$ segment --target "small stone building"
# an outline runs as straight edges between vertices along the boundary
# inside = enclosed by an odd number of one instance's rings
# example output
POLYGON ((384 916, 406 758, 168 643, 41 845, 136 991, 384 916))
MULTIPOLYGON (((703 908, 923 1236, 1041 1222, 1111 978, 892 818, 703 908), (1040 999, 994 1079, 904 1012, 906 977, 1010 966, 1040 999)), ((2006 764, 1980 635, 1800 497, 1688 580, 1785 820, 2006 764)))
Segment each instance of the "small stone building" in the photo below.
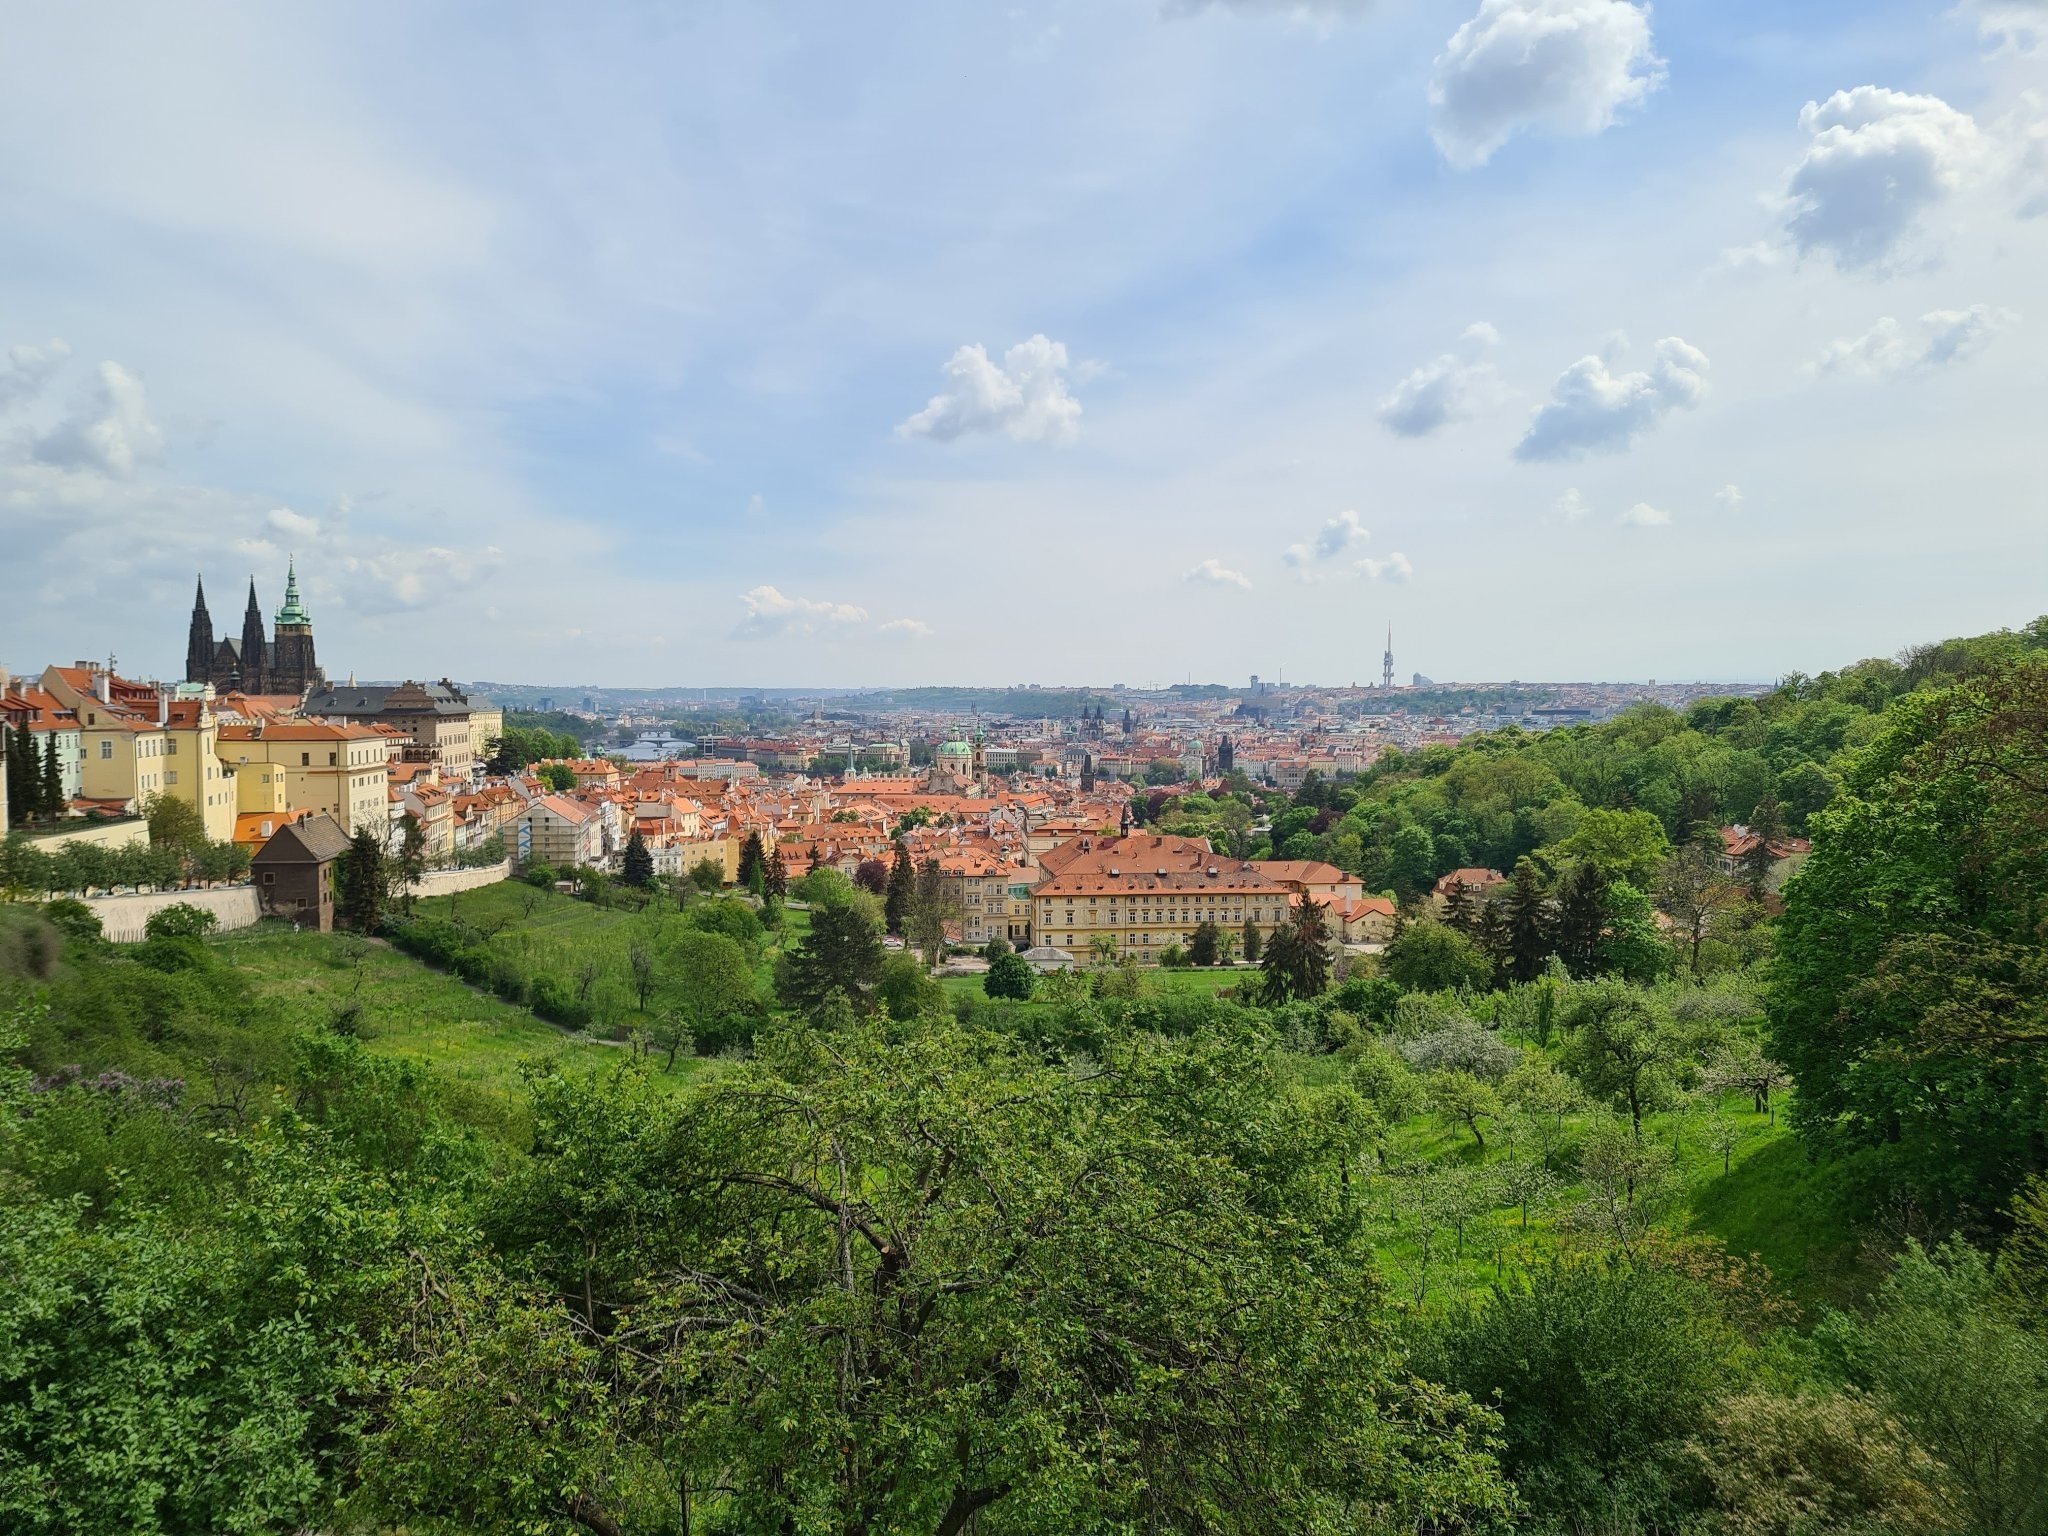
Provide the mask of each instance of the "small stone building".
POLYGON ((334 816, 323 813, 281 826, 252 858, 251 871, 264 915, 285 917, 299 926, 331 931, 334 919, 332 863, 349 850, 350 839, 334 816))

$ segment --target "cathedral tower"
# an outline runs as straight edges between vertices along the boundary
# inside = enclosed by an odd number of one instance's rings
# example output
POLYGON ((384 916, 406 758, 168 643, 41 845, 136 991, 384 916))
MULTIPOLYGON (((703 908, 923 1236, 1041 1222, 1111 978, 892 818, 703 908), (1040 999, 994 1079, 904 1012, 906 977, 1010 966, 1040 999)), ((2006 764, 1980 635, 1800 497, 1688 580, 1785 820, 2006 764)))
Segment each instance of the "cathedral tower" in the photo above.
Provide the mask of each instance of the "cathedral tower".
POLYGON ((250 581, 238 657, 238 672, 232 683, 245 693, 258 694, 269 691, 268 645, 266 641, 262 616, 252 575, 250 581))
POLYGON ((284 603, 277 612, 266 692, 302 695, 325 681, 316 661, 310 615, 302 604, 296 581, 295 564, 288 562, 288 577, 284 603))
POLYGON ((185 682, 202 684, 211 680, 215 656, 215 647, 211 618, 205 602, 202 576, 198 583, 188 635, 185 682))

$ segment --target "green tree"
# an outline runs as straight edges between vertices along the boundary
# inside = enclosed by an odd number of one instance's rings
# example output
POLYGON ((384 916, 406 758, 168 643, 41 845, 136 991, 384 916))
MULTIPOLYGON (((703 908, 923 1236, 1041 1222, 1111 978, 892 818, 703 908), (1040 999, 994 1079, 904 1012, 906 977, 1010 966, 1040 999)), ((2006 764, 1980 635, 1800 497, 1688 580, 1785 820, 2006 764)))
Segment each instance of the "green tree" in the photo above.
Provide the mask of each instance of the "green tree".
POLYGON ((1910 1241, 1866 1321, 1836 1312, 1824 1321, 1819 1335, 1852 1383, 1873 1393, 1943 1466, 1954 1510, 1971 1536, 2035 1536, 2048 1529, 2048 1342, 2005 1317, 1997 1303, 1991 1270, 1981 1254, 1957 1241, 1929 1253, 1910 1241))
POLYGON ((984 991, 989 998, 1028 1001, 1034 991, 1036 975, 1030 964, 1014 951, 994 956, 984 979, 984 991))
POLYGON ((400 848, 396 856, 386 860, 387 877, 392 881, 402 910, 407 916, 411 915, 415 890, 425 873, 425 838, 423 828, 417 815, 409 810, 402 815, 400 848))
POLYGON ((1256 964, 1260 962, 1262 951, 1262 934, 1252 918, 1247 918, 1243 926, 1241 942, 1241 950, 1244 961, 1248 964, 1256 964))
POLYGON ((69 808, 64 788, 62 766, 59 758, 56 732, 52 732, 46 738, 37 799, 38 812, 45 818, 54 819, 64 816, 69 808))
POLYGON ((756 974, 746 949, 725 934, 697 930, 681 932, 670 946, 659 972, 659 1011, 683 1027, 661 1032, 668 1049, 665 1066, 672 1067, 677 1051, 688 1041, 707 1053, 751 1040, 761 1011, 756 974))
POLYGON ((1430 889, 1437 877, 1439 854, 1434 839, 1427 828, 1412 824, 1403 827, 1393 835, 1386 866, 1387 880, 1394 890, 1398 901, 1405 905, 1413 902, 1430 889))
POLYGON ((148 822, 151 845, 187 856, 195 855, 207 842, 206 830, 199 809, 193 803, 159 792, 145 798, 140 807, 148 822))
POLYGON ((737 884, 752 890, 765 879, 765 853, 763 841, 758 832, 750 831, 742 841, 739 857, 737 875, 737 884))
POLYGON ((622 856, 621 882, 637 889, 651 888, 654 875, 654 859, 638 826, 631 831, 622 856))
POLYGON ((1533 982, 1541 973, 1555 946, 1552 909, 1542 874, 1531 858, 1518 861, 1504 901, 1506 925, 1506 958, 1511 979, 1522 984, 1533 982))
POLYGON ((688 873, 688 882, 703 894, 717 894, 724 886, 724 873, 722 865, 715 859, 706 857, 695 861, 688 873))
POLYGON ((157 909, 148 915, 144 930, 149 938, 199 938, 214 930, 217 925, 217 916, 212 910, 189 903, 178 902, 157 909))
POLYGON ((893 1019, 906 1020, 931 1012, 944 1012, 945 992, 918 956, 908 952, 898 952, 885 955, 877 988, 877 996, 885 1012, 893 1019))
POLYGON ((1798 1082, 1792 1118, 1813 1145, 1857 1157, 1871 1178, 1902 1190, 1931 1211, 1983 1219, 2004 1206, 2027 1172, 2038 1167, 2048 1113, 2048 952, 2040 936, 2040 913, 2048 908, 2048 820, 2041 813, 2043 783, 2048 783, 2048 668, 2037 662, 1987 674, 1943 692, 1913 694, 1891 707, 1886 730, 1852 759, 1838 800, 1811 820, 1815 851, 1785 888, 1771 996, 1773 1051, 1798 1082))
POLYGON ((1447 991, 1463 988, 1482 989, 1492 985, 1494 963, 1473 939, 1438 922, 1409 922, 1389 944, 1381 959, 1385 974, 1406 990, 1424 992, 1447 991))
POLYGON ((1585 810, 1571 833, 1550 847, 1557 859, 1593 866, 1609 881, 1627 881, 1642 888, 1655 879, 1672 849, 1662 821, 1647 810, 1596 807, 1585 810))
POLYGON ((945 956, 948 926, 958 922, 961 916, 961 904, 945 877, 937 858, 926 858, 917 870, 912 898, 903 918, 905 941, 923 956, 927 968, 936 967, 945 956))
POLYGON ((771 900, 781 900, 787 894, 789 882, 786 864, 778 846, 770 854, 764 867, 763 882, 764 894, 771 900))
POLYGON ((1446 1126, 1461 1126, 1469 1132, 1477 1149, 1483 1153, 1486 1146, 1483 1125, 1501 1117, 1503 1110, 1499 1095, 1493 1085, 1468 1071, 1453 1069, 1431 1073, 1425 1085, 1430 1107, 1446 1126))
MULTIPOLYGON (((867 1027, 791 1032, 648 1123, 621 1125, 596 1087, 574 1120, 550 1119, 526 1181, 560 1212, 526 1223, 551 1284, 571 1296, 624 1325, 590 1331, 587 1362, 545 1351, 548 1402, 564 1404, 574 1449, 586 1382, 611 1384, 599 1425, 658 1469, 667 1521, 679 1529, 737 1517, 745 1530, 964 1532, 977 1514, 988 1528, 1253 1533, 1472 1525, 1505 1511, 1507 1498, 1483 1451, 1488 1413, 1410 1376, 1392 1337, 1370 1247, 1325 1170, 1358 1152, 1361 1122, 1299 1115, 1256 1038, 1110 1048, 1100 1071, 1082 1078, 943 1021, 891 1026, 894 1044, 867 1027)), ((617 1522, 615 1495, 542 1435, 470 1434, 473 1367, 417 1370, 405 1442, 378 1451, 415 1474, 383 1483, 388 1519, 420 1499, 446 1524, 511 1526, 561 1518, 566 1489, 589 1490, 581 1519, 617 1522)), ((434 1347, 465 1358, 461 1328, 436 1329, 434 1347)))
POLYGON ((1669 1022, 1658 1015, 1640 993, 1616 981, 1588 984, 1573 1000, 1565 1013, 1569 1034, 1562 1059, 1567 1069, 1590 1096, 1609 1101, 1628 1116, 1635 1135, 1640 1138, 1644 1116, 1670 1102, 1675 1089, 1674 1070, 1683 1053, 1683 1040, 1669 1022))
POLYGON ((1637 983, 1649 983, 1669 973, 1672 953, 1657 925, 1655 910, 1648 896, 1627 882, 1615 881, 1606 892, 1606 922, 1596 950, 1596 968, 1602 973, 1616 975, 1637 983))
POLYGON ((1318 998, 1328 987, 1330 971, 1330 939, 1326 922, 1327 906, 1303 894, 1290 910, 1288 919, 1275 929, 1266 944, 1261 961, 1264 1000, 1274 1004, 1318 998))
POLYGON ((1223 938, 1223 933, 1220 927, 1212 921, 1205 920, 1197 925, 1193 931, 1188 949, 1189 963, 1196 966, 1213 966, 1218 963, 1219 951, 1223 938))
POLYGON ((1774 845, 1782 840, 1786 832, 1783 814, 1776 797, 1767 792, 1757 803, 1748 820, 1747 830, 1756 841, 1737 859, 1751 897, 1760 900, 1765 893, 1770 873, 1778 861, 1779 853, 1774 845))
POLYGON ((798 950, 790 955, 780 983, 785 1002, 806 1015, 821 1009, 836 991, 857 1011, 865 1011, 874 1005, 875 990, 881 979, 884 954, 881 938, 867 914, 855 906, 814 909, 809 932, 798 950))
POLYGON ((1577 1530, 1633 1495, 1654 1513, 1665 1497, 1656 1468, 1664 1450, 1703 1427, 1738 1343, 1704 1286, 1669 1267, 1640 1261, 1555 1261, 1512 1283, 1497 1285, 1483 1304, 1461 1306, 1428 1334, 1418 1365, 1426 1373, 1480 1399, 1497 1402, 1506 1424, 1501 1463, 1536 1512, 1565 1518, 1577 1530))
POLYGON ((884 901, 884 916, 886 933, 901 937, 917 890, 916 871, 906 842, 899 837, 895 842, 893 860, 888 876, 884 901))
POLYGON ((352 836, 348 850, 339 859, 339 908, 342 916, 357 932, 374 933, 382 924, 389 884, 386 868, 386 852, 372 828, 363 827, 352 836))
POLYGON ((1556 914, 1556 947, 1559 956, 1573 976, 1589 977, 1599 970, 1601 944, 1607 928, 1610 882, 1600 866, 1589 861, 1574 865, 1559 884, 1556 914))

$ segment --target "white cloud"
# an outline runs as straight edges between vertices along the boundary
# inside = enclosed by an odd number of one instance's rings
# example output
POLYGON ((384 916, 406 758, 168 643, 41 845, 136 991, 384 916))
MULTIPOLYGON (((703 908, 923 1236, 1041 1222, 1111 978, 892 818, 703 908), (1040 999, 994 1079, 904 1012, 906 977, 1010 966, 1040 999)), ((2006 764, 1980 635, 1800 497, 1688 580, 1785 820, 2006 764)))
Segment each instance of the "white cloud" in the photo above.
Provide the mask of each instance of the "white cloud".
POLYGON ((1619 520, 1625 526, 1649 527, 1666 526, 1672 522, 1672 514, 1667 510, 1661 509, 1646 503, 1638 502, 1622 514, 1619 520))
POLYGON ((2009 311, 1981 304, 1964 309, 1933 310, 1919 319, 1917 331, 1910 333, 1893 316, 1882 317, 1861 336, 1835 339, 1804 371, 1811 375, 1849 373, 1875 378, 1931 370, 1965 360, 1982 351, 1997 332, 2016 323, 2018 317, 2009 311))
POLYGON ((1589 355, 1566 369, 1553 387, 1551 400, 1537 411, 1513 453, 1517 461, 1532 462, 1577 458, 1590 451, 1619 452, 1678 408, 1694 408, 1707 393, 1708 357, 1679 337, 1667 337, 1656 343, 1656 360, 1648 371, 1615 374, 1604 357, 1589 355))
POLYGON ((1395 434, 1408 437, 1424 436, 1453 421, 1465 419, 1499 400, 1502 393, 1498 372, 1484 354, 1501 343, 1498 331, 1482 321, 1466 328, 1455 351, 1445 353, 1407 375, 1375 413, 1380 423, 1395 434))
POLYGON ((896 428, 898 435, 949 441, 970 433, 1003 432, 1018 442, 1069 442, 1078 435, 1082 406, 1068 389, 1068 354, 1064 345, 1038 334, 1007 349, 999 368, 979 343, 961 346, 942 368, 950 385, 896 428))
POLYGON ((5 411, 34 398, 69 357, 70 349, 67 343, 58 337, 40 344, 18 343, 7 349, 4 367, 0 367, 0 411, 5 411))
POLYGON ((265 520, 270 528, 289 537, 313 540, 320 536, 321 526, 318 520, 296 512, 289 508, 279 507, 269 512, 265 520))
POLYGON ((1641 101, 1665 80, 1664 64, 1653 52, 1648 8, 1621 0, 1483 0, 1476 15, 1457 29, 1436 61, 1429 87, 1432 136, 1447 160, 1459 169, 1479 166, 1519 131, 1542 131, 1564 135, 1594 135, 1612 125, 1620 108, 1641 101))
POLYGON ((1984 142, 1973 119, 1932 95, 1915 95, 1867 85, 1836 93, 1823 102, 1809 102, 1800 114, 1801 125, 1812 137, 1804 155, 1788 174, 1784 226, 1801 255, 1824 251, 1844 270, 1884 267, 1909 233, 1959 189, 1984 158, 1984 142))
POLYGON ((2001 52, 2030 53, 2048 36, 2048 0, 1965 0, 1958 10, 1975 17, 1982 37, 2001 52))
POLYGON ((1590 506, 1580 491, 1574 487, 1568 489, 1553 502, 1552 510, 1556 516, 1569 524, 1584 520, 1591 512, 1590 506))
POLYGON ((120 478, 128 477, 138 465, 159 459, 163 446, 163 433, 150 417, 143 380, 115 361, 100 363, 96 382, 79 401, 71 415, 34 442, 32 456, 40 462, 67 469, 89 469, 120 478))
POLYGON ((455 593, 489 583, 505 567, 505 551, 493 545, 476 550, 459 550, 442 546, 396 547, 368 556, 343 555, 335 564, 349 609, 370 614, 416 611, 447 602, 455 593))
POLYGON ((1384 559, 1364 558, 1357 562, 1357 567, 1368 579, 1375 580, 1385 579, 1396 582, 1405 582, 1413 576, 1413 566, 1408 557, 1400 552, 1391 552, 1384 559))
POLYGON ((1723 485, 1715 494, 1714 501, 1719 508, 1731 511, 1740 506, 1746 499, 1745 494, 1740 486, 1731 483, 1723 485))
POLYGON ((1248 589, 1253 585, 1244 573, 1224 567, 1218 558, 1211 557, 1203 560, 1182 575, 1182 580, 1187 583, 1232 586, 1242 589, 1248 589))
MULTIPOLYGON (((1355 510, 1346 510, 1327 521, 1311 540, 1289 545, 1282 551, 1282 559, 1305 584, 1363 574, 1367 579, 1405 581, 1412 575, 1413 567, 1407 555, 1395 551, 1382 558, 1363 556, 1345 562, 1342 557, 1371 538, 1355 510)), ((1200 567, 1185 579, 1195 579, 1200 567)), ((1224 571, 1225 578, 1235 574, 1224 571)))
POLYGON ((765 515, 765 500, 761 493, 757 491, 750 494, 745 510, 745 515, 751 518, 757 518, 765 515))
MULTIPOLYGON (((2048 214, 2048 117, 2032 117, 2008 127, 2010 165, 2008 175, 2019 199, 2016 209, 2019 218, 2028 219, 2048 214)), ((2031 112, 2041 111, 2042 103, 2031 94, 2026 101, 2031 112)))
POLYGON ((812 600, 783 594, 773 585, 759 585, 740 596, 745 612, 732 634, 739 639, 768 639, 791 635, 806 635, 864 625, 869 617, 867 610, 852 604, 812 600))
POLYGON ((924 639, 932 637, 935 632, 931 626, 923 621, 912 618, 900 618, 883 623, 877 632, 884 635, 900 636, 916 639, 924 639))
POLYGON ((1326 20, 1348 15, 1360 15, 1376 7, 1378 0, 1161 0, 1161 13, 1168 16, 1192 16, 1211 9, 1233 11, 1257 15, 1279 15, 1299 20, 1326 20))
POLYGON ((1291 567, 1302 569, 1333 560, 1354 544, 1365 542, 1370 536, 1356 511, 1347 509, 1326 522, 1311 542, 1297 543, 1289 546, 1283 551, 1282 560, 1291 567))

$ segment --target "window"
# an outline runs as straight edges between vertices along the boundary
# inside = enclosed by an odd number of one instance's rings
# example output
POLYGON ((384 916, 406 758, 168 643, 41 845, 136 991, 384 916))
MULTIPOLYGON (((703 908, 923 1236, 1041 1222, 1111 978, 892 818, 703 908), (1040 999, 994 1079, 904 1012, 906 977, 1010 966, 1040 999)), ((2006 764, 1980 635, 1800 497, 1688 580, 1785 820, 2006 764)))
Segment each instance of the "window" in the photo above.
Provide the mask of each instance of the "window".
POLYGON ((177 781, 177 774, 176 770, 170 770, 165 773, 164 778, 166 785, 175 785, 177 781))
POLYGON ((111 739, 102 739, 99 744, 100 748, 100 756, 102 760, 110 759, 113 755, 113 745, 111 739))
POLYGON ((170 738, 165 745, 165 750, 168 755, 177 755, 177 743, 175 738, 170 738))
POLYGON ((337 755, 331 751, 329 754, 329 765, 333 766, 337 764, 337 755))

